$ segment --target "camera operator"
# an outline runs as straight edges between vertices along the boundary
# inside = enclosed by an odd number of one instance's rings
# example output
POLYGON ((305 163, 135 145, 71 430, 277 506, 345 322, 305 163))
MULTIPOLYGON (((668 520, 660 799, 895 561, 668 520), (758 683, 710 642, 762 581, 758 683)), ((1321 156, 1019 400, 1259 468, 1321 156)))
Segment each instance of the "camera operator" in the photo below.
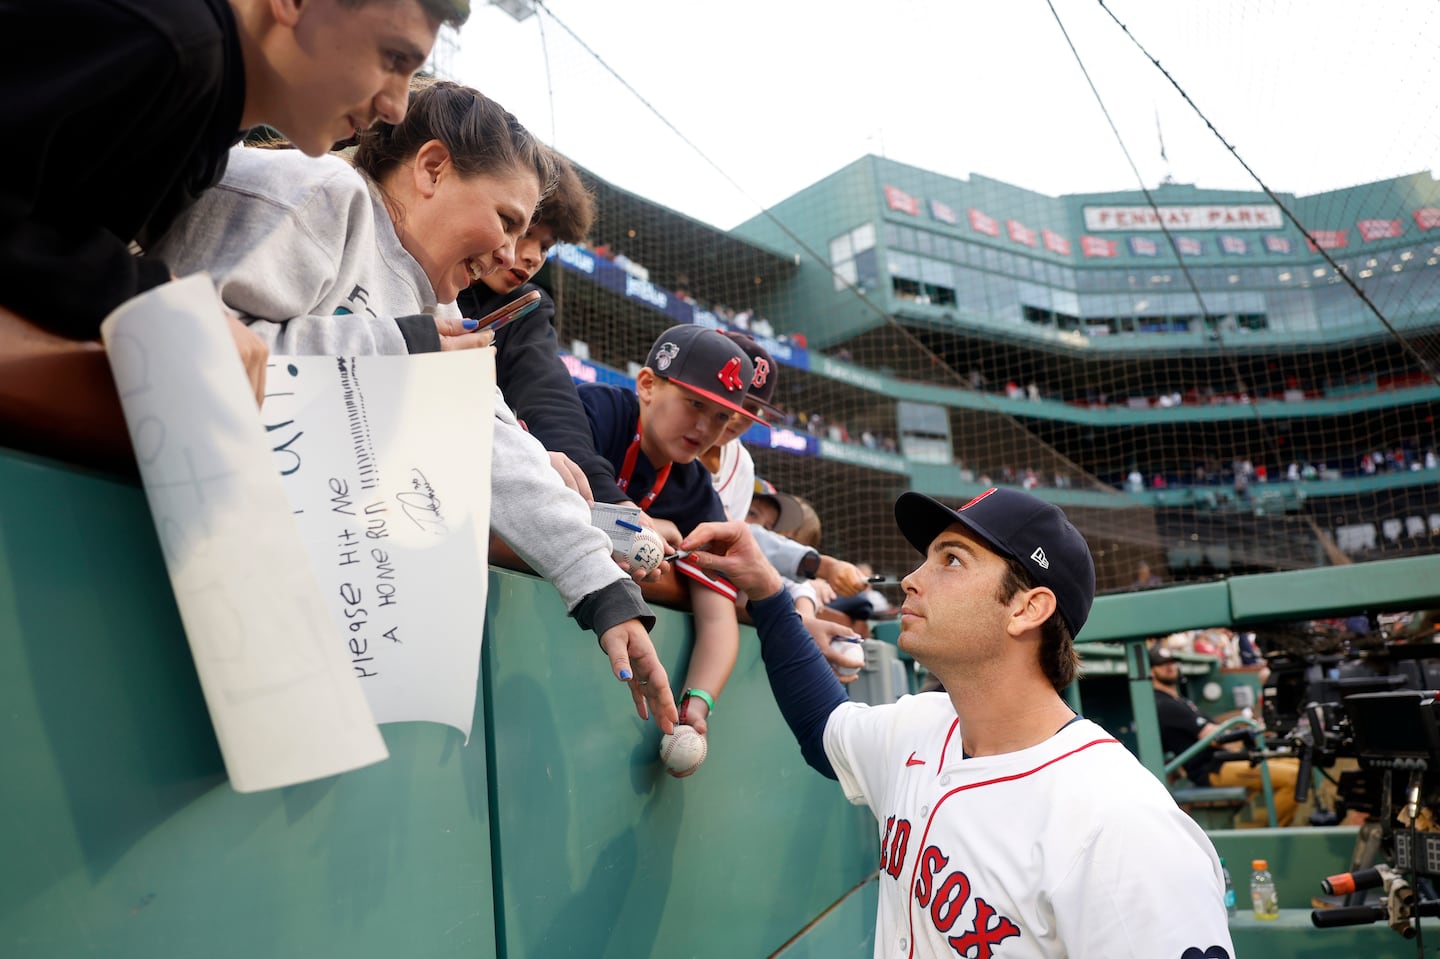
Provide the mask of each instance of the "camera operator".
MULTIPOLYGON (((1150 650, 1149 658, 1162 746, 1167 753, 1178 755, 1216 730, 1217 723, 1179 693, 1180 665, 1170 650, 1158 646, 1150 650)), ((1251 764, 1240 743, 1232 742, 1222 745, 1213 744, 1209 751, 1203 751, 1184 765, 1186 775, 1194 786, 1244 786, 1253 797, 1263 790, 1260 768, 1251 764)), ((1274 797, 1277 824, 1283 827, 1292 824, 1296 807, 1295 789, 1300 762, 1293 758, 1273 758, 1267 760, 1274 797)))

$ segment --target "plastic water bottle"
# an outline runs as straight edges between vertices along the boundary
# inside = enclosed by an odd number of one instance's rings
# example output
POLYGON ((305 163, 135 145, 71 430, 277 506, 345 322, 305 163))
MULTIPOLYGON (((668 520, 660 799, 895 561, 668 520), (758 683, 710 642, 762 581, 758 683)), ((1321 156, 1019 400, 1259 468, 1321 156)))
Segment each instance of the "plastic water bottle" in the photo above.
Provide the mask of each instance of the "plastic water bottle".
POLYGON ((1268 862, 1263 859, 1252 860, 1252 873, 1250 886, 1254 916, 1258 919, 1264 920, 1277 919, 1279 915, 1278 898, 1273 878, 1268 869, 1268 862))
POLYGON ((1224 880, 1224 903, 1228 916, 1234 916, 1238 914, 1237 897, 1231 874, 1222 857, 1220 861, 1224 880))

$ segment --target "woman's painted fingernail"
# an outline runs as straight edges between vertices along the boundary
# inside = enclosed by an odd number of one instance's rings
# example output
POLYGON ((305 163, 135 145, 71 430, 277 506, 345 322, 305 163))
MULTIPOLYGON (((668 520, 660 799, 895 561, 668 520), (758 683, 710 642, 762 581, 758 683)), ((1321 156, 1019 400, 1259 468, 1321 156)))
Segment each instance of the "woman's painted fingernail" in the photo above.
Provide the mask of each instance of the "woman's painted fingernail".
POLYGON ((462 327, 467 331, 475 331, 479 326, 479 319, 471 319, 467 318, 467 319, 462 320, 462 327))
POLYGON ((633 675, 629 669, 622 669, 619 674, 620 679, 627 681, 631 679, 633 675))

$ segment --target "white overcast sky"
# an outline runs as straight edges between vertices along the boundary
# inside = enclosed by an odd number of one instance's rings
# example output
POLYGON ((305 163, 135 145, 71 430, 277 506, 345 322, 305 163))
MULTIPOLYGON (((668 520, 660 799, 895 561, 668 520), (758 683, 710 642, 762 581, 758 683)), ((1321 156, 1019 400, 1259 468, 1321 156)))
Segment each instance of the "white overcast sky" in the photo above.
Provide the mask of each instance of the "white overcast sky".
MULTIPOLYGON (((977 173, 1049 194, 1136 189, 1137 182, 1046 0, 734 0, 704 4, 681 0, 545 0, 546 8, 521 22, 483 0, 477 0, 449 66, 454 75, 507 106, 536 134, 608 181, 725 229, 865 154, 873 153, 960 178, 977 173), (621 80, 617 79, 573 38, 581 39, 621 80)), ((1433 0, 1107 0, 1108 7, 1174 76, 1251 167, 1276 191, 1304 194, 1440 167, 1439 1, 1433 0)), ((1094 0, 1052 1, 1149 187, 1167 176, 1204 187, 1254 189, 1254 182, 1094 0), (1169 164, 1160 159, 1157 113, 1169 164)))

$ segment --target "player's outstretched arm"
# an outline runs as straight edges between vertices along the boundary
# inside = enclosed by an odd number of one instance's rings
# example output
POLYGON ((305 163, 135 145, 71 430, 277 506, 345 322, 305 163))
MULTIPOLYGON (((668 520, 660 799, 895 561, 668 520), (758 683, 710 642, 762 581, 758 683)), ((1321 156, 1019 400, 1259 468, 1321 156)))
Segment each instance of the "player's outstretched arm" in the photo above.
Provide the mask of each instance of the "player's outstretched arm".
POLYGON ((677 708, 667 674, 655 650, 649 634, 638 620, 630 619, 611 627, 601 634, 598 642, 610 659, 613 675, 628 684, 639 717, 644 720, 653 716, 658 727, 665 733, 671 733, 678 718, 677 708))
POLYGON ((837 778, 824 747, 824 728, 834 710, 849 699, 803 624, 779 575, 765 558, 748 527, 742 522, 701 524, 687 537, 681 548, 707 547, 690 556, 702 569, 719 571, 751 597, 748 608, 762 643, 762 657, 777 705, 812 768, 832 779, 837 778))

